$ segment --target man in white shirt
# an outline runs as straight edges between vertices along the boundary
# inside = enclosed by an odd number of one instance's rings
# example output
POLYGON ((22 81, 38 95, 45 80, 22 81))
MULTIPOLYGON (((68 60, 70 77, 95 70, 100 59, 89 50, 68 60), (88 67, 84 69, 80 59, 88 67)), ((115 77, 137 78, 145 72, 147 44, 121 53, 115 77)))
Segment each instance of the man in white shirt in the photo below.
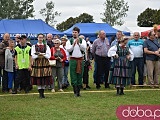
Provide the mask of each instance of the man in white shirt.
POLYGON ((70 72, 71 84, 72 84, 75 96, 78 97, 80 96, 80 88, 82 85, 82 81, 84 66, 83 55, 86 49, 86 41, 83 39, 79 38, 80 29, 78 27, 74 27, 73 30, 72 35, 74 36, 69 40, 67 41, 66 46, 66 50, 69 52, 70 56, 70 72))

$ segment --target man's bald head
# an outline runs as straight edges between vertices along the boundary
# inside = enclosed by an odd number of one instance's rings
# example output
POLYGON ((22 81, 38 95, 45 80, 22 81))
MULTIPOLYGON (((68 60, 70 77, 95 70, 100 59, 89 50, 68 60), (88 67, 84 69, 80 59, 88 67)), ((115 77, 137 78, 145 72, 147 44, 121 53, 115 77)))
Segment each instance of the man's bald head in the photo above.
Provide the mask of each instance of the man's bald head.
POLYGON ((134 38, 134 40, 138 40, 140 37, 140 36, 139 32, 134 32, 133 36, 134 38))
POLYGON ((52 41, 53 40, 53 36, 50 32, 48 35, 47 33, 47 39, 48 41, 52 41))
POLYGON ((99 37, 102 41, 103 40, 106 38, 106 34, 104 30, 100 30, 99 33, 99 37))
POLYGON ((3 40, 5 41, 9 41, 10 40, 10 36, 9 33, 5 33, 3 36, 3 40))

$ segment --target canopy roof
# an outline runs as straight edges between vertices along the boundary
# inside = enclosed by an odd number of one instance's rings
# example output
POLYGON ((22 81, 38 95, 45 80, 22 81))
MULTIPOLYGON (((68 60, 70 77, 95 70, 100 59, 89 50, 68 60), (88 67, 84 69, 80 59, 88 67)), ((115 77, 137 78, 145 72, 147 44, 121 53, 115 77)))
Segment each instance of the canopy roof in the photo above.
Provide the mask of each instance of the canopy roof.
POLYGON ((24 34, 28 36, 26 37, 36 37, 38 33, 42 33, 45 34, 49 33, 54 34, 59 34, 59 35, 63 34, 63 33, 57 30, 50 26, 40 19, 36 20, 32 20, 18 19, 11 20, 5 19, 4 19, 0 21, 0 31, 1 37, 2 37, 4 33, 9 33, 13 38, 15 35, 16 34, 24 34))
MULTIPOLYGON (((63 32, 64 34, 71 35, 72 33, 73 28, 76 27, 80 28, 80 34, 87 36, 90 36, 97 35, 97 34, 100 30, 104 30, 105 31, 107 36, 117 35, 116 34, 117 31, 119 31, 108 24, 106 23, 78 23, 72 26, 72 27, 67 30, 63 32)), ((130 32, 123 32, 124 34, 129 36, 130 34, 130 32)))
MULTIPOLYGON (((154 29, 153 28, 152 26, 152 29, 149 29, 146 31, 141 32, 141 35, 142 37, 146 36, 147 37, 149 32, 154 29)), ((158 25, 157 28, 157 30, 160 29, 160 25, 158 25)))

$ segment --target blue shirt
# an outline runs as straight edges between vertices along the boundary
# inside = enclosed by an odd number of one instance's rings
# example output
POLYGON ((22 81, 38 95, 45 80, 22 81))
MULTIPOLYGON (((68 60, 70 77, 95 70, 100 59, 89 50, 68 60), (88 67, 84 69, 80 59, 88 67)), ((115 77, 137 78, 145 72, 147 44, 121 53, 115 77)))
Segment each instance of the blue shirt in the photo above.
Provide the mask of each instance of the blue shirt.
MULTIPOLYGON (((157 51, 160 47, 160 45, 159 45, 157 40, 150 40, 148 39, 144 41, 144 48, 148 48, 149 51, 157 51)), ((157 58, 159 57, 153 54, 146 54, 146 60, 147 60, 157 61, 158 59, 157 58)))
POLYGON ((143 57, 143 47, 144 41, 140 39, 136 40, 132 39, 133 40, 129 40, 128 43, 129 48, 130 48, 134 55, 134 58, 139 58, 143 57))

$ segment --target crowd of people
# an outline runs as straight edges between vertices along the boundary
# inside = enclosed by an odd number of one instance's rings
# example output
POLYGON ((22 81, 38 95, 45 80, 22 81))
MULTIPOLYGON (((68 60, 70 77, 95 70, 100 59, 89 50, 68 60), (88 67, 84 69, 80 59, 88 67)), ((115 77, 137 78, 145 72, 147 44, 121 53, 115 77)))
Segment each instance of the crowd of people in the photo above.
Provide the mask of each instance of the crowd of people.
POLYGON ((2 82, 2 92, 7 93, 16 94, 22 90, 24 90, 27 94, 33 87, 33 85, 37 85, 38 90, 40 98, 45 98, 44 92, 46 88, 52 91, 50 92, 56 92, 56 81, 57 83, 58 91, 63 92, 67 87, 72 86, 74 92, 74 96, 77 97, 81 96, 80 90, 92 89, 89 85, 89 70, 92 69, 91 63, 94 61, 94 69, 93 78, 97 89, 100 89, 102 84, 103 84, 105 88, 110 88, 110 84, 114 84, 117 91, 116 95, 124 95, 124 89, 126 85, 149 85, 153 88, 159 85, 159 74, 160 64, 159 60, 160 54, 160 30, 156 31, 150 31, 147 38, 140 38, 139 32, 134 32, 133 37, 129 38, 124 36, 122 32, 118 31, 115 36, 113 36, 110 41, 107 39, 105 31, 101 30, 99 32, 96 40, 92 43, 89 39, 90 38, 80 35, 80 29, 77 27, 73 27, 72 38, 68 39, 65 34, 62 38, 58 35, 53 36, 50 32, 47 36, 40 33, 37 36, 38 41, 34 46, 27 42, 27 38, 24 34, 20 36, 18 33, 15 37, 15 41, 11 39, 9 34, 7 33, 4 34, 2 42, 0 44, 0 67, 2 82), (138 81, 136 81, 135 73, 138 73, 138 81), (51 61, 55 61, 54 65, 49 62, 51 61), (70 73, 70 81, 68 78, 68 73, 70 73))

